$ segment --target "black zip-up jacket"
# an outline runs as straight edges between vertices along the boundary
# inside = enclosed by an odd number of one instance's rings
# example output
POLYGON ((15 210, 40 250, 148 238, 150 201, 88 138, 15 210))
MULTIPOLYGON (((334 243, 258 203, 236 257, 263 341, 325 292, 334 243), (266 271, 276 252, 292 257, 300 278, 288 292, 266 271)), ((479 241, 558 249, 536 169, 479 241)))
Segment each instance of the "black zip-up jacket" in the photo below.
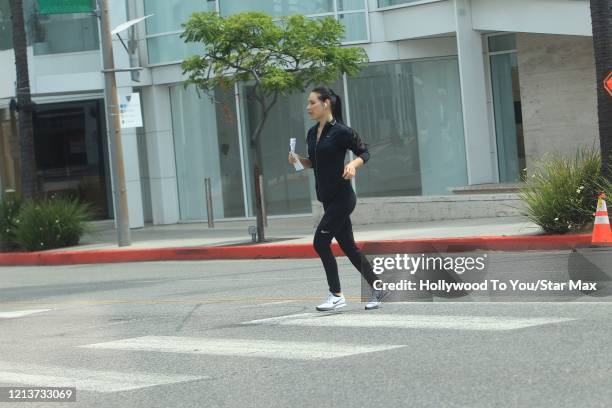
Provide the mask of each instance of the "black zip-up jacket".
POLYGON ((345 158, 347 149, 351 150, 357 156, 362 158, 365 164, 370 158, 369 150, 355 131, 334 119, 330 122, 326 123, 321 133, 320 139, 317 144, 317 124, 310 128, 307 135, 308 158, 312 163, 312 167, 315 173, 315 185, 318 201, 323 202, 330 202, 339 191, 347 191, 351 186, 350 181, 342 177, 345 165, 345 158))

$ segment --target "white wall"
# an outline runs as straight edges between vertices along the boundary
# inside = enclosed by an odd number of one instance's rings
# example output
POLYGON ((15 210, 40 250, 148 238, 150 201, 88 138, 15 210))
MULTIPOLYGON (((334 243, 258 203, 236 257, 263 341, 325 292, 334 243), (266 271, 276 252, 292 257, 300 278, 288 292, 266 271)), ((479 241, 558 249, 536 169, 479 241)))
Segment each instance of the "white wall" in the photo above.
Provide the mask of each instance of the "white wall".
POLYGON ((102 90, 104 86, 100 56, 100 51, 96 51, 78 52, 74 53, 33 56, 30 60, 31 69, 34 75, 30 78, 33 94, 38 94, 87 91, 96 90, 102 90))
POLYGON ((436 2, 402 7, 379 12, 383 18, 383 27, 386 41, 390 41, 440 35, 450 33, 455 31, 455 22, 453 1, 440 1, 436 2))
POLYGON ((478 30, 491 31, 524 32, 573 35, 592 35, 589 0, 471 0, 473 9, 473 20, 474 28, 478 30))
MULTIPOLYGON (((504 31, 509 32, 524 32, 575 35, 591 35, 591 24, 589 0, 470 0, 472 24, 475 30, 486 32, 504 31)), ((455 15, 452 0, 444 0, 420 4, 408 4, 379 11, 375 8, 371 8, 370 22, 373 41, 394 41, 433 36, 444 36, 456 31, 455 15), (384 32, 384 38, 379 38, 384 32)))
MULTIPOLYGON (((0 51, 0 72, 2 73, 0 76, 0 98, 10 98, 15 96, 15 90, 16 74, 15 67, 14 50, 8 50, 0 51)), ((8 104, 7 100, 4 104, 0 102, 0 106, 8 104)))
MULTIPOLYGON (((27 47, 31 93, 35 95, 74 92, 82 92, 101 91, 103 87, 103 77, 101 70, 100 52, 96 51, 34 56, 32 47, 27 47)), ((15 83, 16 79, 14 55, 13 49, 0 51, 0 69, 2 73, 0 77, 0 98, 10 98, 15 96, 15 83)))

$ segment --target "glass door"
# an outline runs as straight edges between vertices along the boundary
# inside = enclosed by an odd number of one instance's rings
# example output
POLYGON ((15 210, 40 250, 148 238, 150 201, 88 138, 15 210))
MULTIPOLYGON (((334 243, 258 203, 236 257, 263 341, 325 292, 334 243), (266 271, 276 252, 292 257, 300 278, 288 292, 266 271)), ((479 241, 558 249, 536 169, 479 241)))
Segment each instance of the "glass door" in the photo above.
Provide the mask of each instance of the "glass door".
POLYGON ((490 36, 488 40, 494 112, 499 174, 499 182, 517 182, 521 180, 521 171, 526 165, 522 119, 520 85, 516 49, 515 34, 490 36))

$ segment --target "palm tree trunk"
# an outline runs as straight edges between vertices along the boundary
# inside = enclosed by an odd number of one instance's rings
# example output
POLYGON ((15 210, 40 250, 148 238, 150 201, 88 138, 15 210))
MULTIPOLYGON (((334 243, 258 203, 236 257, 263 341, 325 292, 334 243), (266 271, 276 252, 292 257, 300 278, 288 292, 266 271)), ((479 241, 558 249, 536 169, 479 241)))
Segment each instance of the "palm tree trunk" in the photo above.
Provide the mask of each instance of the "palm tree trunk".
POLYGON ((612 0, 590 0, 592 24, 596 73, 597 81, 598 111, 600 142, 602 161, 602 173, 608 180, 612 179, 611 169, 612 163, 612 98, 605 90, 603 86, 603 82, 606 77, 612 70, 612 0))
POLYGON ((31 100, 27 53, 27 41, 23 9, 23 0, 10 0, 10 4, 12 16, 13 43, 14 47, 17 83, 17 100, 19 111, 20 154, 21 172, 21 193, 22 197, 27 199, 35 196, 38 191, 33 135, 32 115, 33 105, 31 100))

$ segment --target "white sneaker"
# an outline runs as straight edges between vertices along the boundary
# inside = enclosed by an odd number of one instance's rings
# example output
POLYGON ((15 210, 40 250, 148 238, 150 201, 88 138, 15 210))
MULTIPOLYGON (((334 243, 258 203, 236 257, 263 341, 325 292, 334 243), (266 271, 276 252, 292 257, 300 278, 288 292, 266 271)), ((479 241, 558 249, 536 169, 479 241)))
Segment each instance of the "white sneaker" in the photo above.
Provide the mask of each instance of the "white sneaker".
POLYGON ((338 309, 346 306, 346 301, 344 295, 337 296, 330 292, 327 297, 324 303, 320 304, 321 305, 316 306, 316 310, 321 311, 329 311, 338 309))
POLYGON ((383 299, 391 292, 387 290, 372 290, 372 294, 368 302, 365 307, 365 311, 366 310, 378 309, 383 299))

